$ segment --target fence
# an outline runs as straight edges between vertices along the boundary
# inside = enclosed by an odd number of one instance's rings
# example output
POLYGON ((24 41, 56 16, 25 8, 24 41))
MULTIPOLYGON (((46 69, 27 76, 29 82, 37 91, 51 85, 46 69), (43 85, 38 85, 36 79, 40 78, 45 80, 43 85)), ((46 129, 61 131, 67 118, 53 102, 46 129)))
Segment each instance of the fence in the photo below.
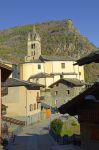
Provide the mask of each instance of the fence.
POLYGON ((80 146, 81 144, 81 142, 80 135, 74 134, 71 136, 65 135, 62 137, 58 135, 57 135, 52 131, 50 130, 49 132, 50 134, 58 144, 63 145, 72 144, 80 146))

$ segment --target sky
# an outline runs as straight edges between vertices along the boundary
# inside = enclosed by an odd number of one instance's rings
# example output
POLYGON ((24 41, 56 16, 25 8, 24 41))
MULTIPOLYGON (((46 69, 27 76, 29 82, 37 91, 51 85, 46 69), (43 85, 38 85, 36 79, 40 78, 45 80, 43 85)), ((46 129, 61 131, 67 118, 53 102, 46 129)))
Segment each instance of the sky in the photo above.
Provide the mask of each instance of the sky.
POLYGON ((80 32, 82 35, 88 38, 90 42, 91 42, 98 47, 99 47, 99 0, 0 0, 0 30, 2 30, 17 26, 30 24, 41 23, 49 21, 63 20, 70 19, 72 20, 75 26, 80 32))

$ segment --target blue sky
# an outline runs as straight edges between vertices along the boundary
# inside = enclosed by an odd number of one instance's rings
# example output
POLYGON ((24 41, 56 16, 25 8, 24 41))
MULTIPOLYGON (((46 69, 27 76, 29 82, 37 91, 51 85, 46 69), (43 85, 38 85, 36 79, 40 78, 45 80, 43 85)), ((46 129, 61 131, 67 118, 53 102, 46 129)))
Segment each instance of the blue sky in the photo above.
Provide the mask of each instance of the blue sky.
POLYGON ((80 32, 80 33, 86 37, 94 44, 98 47, 99 47, 99 0, 0 0, 0 30, 1 30, 17 26, 22 25, 50 21, 58 20, 71 19, 72 20, 74 24, 80 32))

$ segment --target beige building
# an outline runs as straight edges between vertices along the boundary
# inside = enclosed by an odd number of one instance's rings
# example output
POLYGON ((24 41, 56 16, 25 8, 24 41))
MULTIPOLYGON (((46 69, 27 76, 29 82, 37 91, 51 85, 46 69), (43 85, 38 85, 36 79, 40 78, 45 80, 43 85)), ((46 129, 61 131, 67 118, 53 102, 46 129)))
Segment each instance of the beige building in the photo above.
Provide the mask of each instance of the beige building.
POLYGON ((9 117, 22 121, 25 121, 26 125, 28 125, 32 123, 37 122, 39 119, 40 121, 41 105, 39 100, 40 94, 40 88, 42 85, 34 83, 32 83, 24 81, 14 78, 11 78, 6 81, 6 83, 2 86, 8 86, 8 94, 6 95, 2 98, 3 102, 4 105, 8 106, 7 111, 7 112, 6 116, 9 117))
POLYGON ((40 74, 47 74, 49 77, 45 78, 42 83, 43 84, 48 88, 49 85, 58 80, 61 78, 76 78, 80 80, 84 81, 84 67, 82 66, 75 65, 77 66, 72 65, 75 63, 76 63, 75 60, 69 58, 69 59, 63 56, 49 56, 41 55, 41 40, 39 35, 36 31, 34 26, 33 31, 28 34, 28 41, 27 46, 28 44, 27 51, 27 56, 25 56, 25 63, 21 63, 20 66, 20 79, 23 80, 28 80, 32 76, 31 82, 32 80, 37 81, 38 79, 38 83, 41 83, 41 79, 39 77, 39 81, 38 78, 35 76, 38 76, 40 74), (51 77, 52 76, 53 74, 53 78, 48 78, 51 77))
POLYGON ((3 107, 1 107, 2 106, 5 106, 3 105, 2 104, 2 94, 4 91, 2 88, 2 84, 1 86, 2 82, 5 82, 6 80, 10 75, 12 71, 10 67, 6 65, 1 61, 0 60, 0 137, 2 136, 1 132, 2 134, 2 121, 3 109, 4 111, 3 107))

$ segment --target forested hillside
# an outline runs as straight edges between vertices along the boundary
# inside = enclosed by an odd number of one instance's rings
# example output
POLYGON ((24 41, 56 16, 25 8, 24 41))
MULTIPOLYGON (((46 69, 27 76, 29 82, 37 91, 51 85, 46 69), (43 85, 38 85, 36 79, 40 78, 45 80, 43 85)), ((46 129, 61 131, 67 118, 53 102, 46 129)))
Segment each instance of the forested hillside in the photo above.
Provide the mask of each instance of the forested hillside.
MULTIPOLYGON (((63 55, 75 58, 77 59, 86 55, 93 51, 97 50, 97 48, 93 44, 89 42, 87 38, 81 35, 80 33, 73 24, 73 23, 70 19, 68 20, 58 21, 54 21, 43 23, 37 24, 35 25, 36 27, 37 32, 40 34, 41 38, 42 50, 42 54, 47 55, 63 55)), ((11 61, 15 63, 23 62, 24 60, 24 56, 26 55, 27 51, 27 36, 29 31, 32 31, 33 27, 33 24, 30 25, 20 26, 12 28, 11 28, 7 30, 0 31, 0 56, 3 60, 4 59, 11 61)), ((94 66, 96 65, 90 65, 92 66, 88 68, 90 68, 94 70, 94 75, 97 74, 98 74, 95 68, 98 68, 94 66)), ((87 72, 89 72, 87 66, 86 68, 87 72)), ((87 80, 89 77, 87 74, 86 76, 87 80)))

